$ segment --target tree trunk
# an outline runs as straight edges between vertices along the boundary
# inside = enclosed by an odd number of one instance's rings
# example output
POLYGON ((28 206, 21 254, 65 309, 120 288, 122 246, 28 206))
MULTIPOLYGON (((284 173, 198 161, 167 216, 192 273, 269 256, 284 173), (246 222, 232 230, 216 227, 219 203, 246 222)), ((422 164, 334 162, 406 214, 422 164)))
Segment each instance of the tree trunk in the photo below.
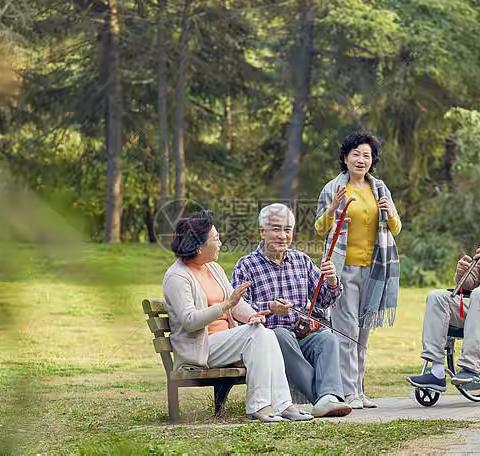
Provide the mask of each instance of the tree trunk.
POLYGON ((148 17, 147 16, 146 7, 145 9, 145 4, 144 0, 136 0, 137 12, 138 16, 144 18, 148 17))
POLYGON ((122 182, 121 167, 122 133, 122 117, 123 113, 122 98, 122 91, 119 72, 119 24, 117 0, 109 0, 104 33, 104 64, 106 71, 106 105, 105 114, 106 148, 107 167, 106 180, 106 214, 104 238, 105 242, 114 243, 120 243, 122 204, 122 191, 121 186, 122 182))
POLYGON ((423 179, 423 175, 415 174, 415 158, 416 154, 415 133, 418 117, 417 112, 413 111, 397 111, 397 139, 402 160, 402 166, 405 174, 404 178, 409 184, 403 193, 402 198, 405 208, 405 218, 409 220, 415 209, 418 202, 418 186, 420 179, 423 179))
POLYGON ((185 161, 184 140, 185 93, 186 69, 188 54, 189 28, 188 19, 190 0, 184 0, 181 25, 181 31, 177 67, 178 71, 175 92, 174 136, 173 141, 173 152, 175 160, 175 198, 182 207, 186 196, 185 189, 185 161))
POLYGON ((233 145, 233 137, 232 106, 232 101, 231 96, 227 95, 224 100, 224 110, 221 135, 222 141, 226 149, 229 153, 232 149, 233 145))
POLYGON ((156 242, 154 218, 154 209, 151 203, 150 198, 147 192, 147 196, 144 201, 144 206, 145 210, 144 215, 145 224, 147 229, 147 236, 149 243, 154 243, 156 242))
POLYGON ((160 194, 160 207, 170 198, 169 160, 168 123, 168 71, 167 67, 168 63, 167 59, 166 36, 165 30, 166 24, 164 17, 165 12, 166 0, 158 0, 158 19, 157 23, 158 33, 158 40, 157 44, 158 52, 158 103, 159 125, 159 145, 161 189, 160 194))
POLYGON ((452 190, 454 186, 453 178, 452 173, 452 169, 457 159, 458 151, 458 145, 453 136, 449 136, 445 139, 444 154, 444 178, 450 190, 452 190))
POLYGON ((310 90, 311 74, 311 64, 313 52, 313 8, 309 0, 301 0, 299 3, 299 11, 300 21, 299 36, 300 40, 298 52, 292 65, 292 71, 294 79, 294 98, 291 118, 287 136, 287 148, 285 156, 284 169, 284 173, 281 192, 282 199, 291 199, 296 196, 298 188, 298 178, 302 149, 302 139, 310 90))

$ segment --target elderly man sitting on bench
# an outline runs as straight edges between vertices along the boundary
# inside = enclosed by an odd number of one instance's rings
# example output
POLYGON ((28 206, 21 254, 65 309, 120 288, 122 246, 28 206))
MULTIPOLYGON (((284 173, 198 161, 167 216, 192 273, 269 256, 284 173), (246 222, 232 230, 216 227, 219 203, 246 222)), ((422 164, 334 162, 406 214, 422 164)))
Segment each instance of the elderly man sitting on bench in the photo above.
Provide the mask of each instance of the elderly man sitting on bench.
POLYGON ((297 338, 294 327, 299 315, 290 308, 306 309, 307 301, 311 300, 322 272, 327 279, 322 285, 316 302, 311 303, 319 311, 335 305, 342 292, 342 287, 337 277, 334 265, 330 260, 323 261, 320 269, 305 253, 295 249, 289 249, 292 243, 295 220, 293 213, 287 206, 277 203, 264 207, 259 214, 259 222, 261 241, 257 249, 239 260, 234 268, 232 281, 235 287, 247 281, 251 283, 243 298, 257 310, 268 314, 265 326, 273 330, 278 340, 285 362, 286 375, 290 383, 313 403, 312 415, 316 417, 337 416, 346 416, 353 410, 345 401, 339 363, 339 349, 337 337, 330 331, 315 332, 302 338, 297 338))
POLYGON ((480 248, 478 248, 473 258, 465 255, 458 261, 457 266, 455 280, 457 284, 472 265, 473 269, 463 283, 463 290, 472 290, 469 302, 465 302, 463 311, 460 296, 451 297, 451 293, 446 290, 435 290, 428 295, 426 312, 424 317, 422 358, 432 362, 431 372, 421 375, 406 378, 414 387, 427 388, 440 392, 446 391, 446 375, 444 363, 448 329, 451 326, 465 329, 462 351, 458 363, 461 370, 451 379, 454 385, 461 386, 474 383, 480 385, 480 260, 480 248), (475 266, 472 261, 476 262, 475 266))

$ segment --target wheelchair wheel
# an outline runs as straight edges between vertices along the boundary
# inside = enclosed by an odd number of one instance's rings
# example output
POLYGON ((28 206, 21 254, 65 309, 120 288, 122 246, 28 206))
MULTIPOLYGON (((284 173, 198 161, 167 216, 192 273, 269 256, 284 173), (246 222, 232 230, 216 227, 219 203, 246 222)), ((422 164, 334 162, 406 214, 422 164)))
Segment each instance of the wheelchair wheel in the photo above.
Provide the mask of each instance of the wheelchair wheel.
POLYGON ((432 406, 436 404, 440 397, 440 393, 428 389, 422 388, 415 388, 415 397, 418 403, 423 406, 428 407, 432 406))

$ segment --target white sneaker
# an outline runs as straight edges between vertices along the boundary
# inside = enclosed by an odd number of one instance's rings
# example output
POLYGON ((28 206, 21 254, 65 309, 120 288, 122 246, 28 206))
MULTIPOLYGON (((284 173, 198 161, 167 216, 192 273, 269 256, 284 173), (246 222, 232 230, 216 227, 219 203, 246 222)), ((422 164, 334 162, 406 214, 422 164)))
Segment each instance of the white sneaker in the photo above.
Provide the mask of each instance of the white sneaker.
POLYGON ((362 400, 358 395, 350 394, 345 397, 345 402, 353 409, 363 409, 364 405, 362 400))
POLYGON ((362 398, 363 408, 376 408, 378 407, 377 403, 376 403, 370 399, 365 395, 363 395, 362 398))
POLYGON ((310 413, 316 418, 321 417, 340 417, 348 415, 352 409, 349 405, 344 402, 340 402, 337 397, 328 394, 320 398, 314 405, 310 413))

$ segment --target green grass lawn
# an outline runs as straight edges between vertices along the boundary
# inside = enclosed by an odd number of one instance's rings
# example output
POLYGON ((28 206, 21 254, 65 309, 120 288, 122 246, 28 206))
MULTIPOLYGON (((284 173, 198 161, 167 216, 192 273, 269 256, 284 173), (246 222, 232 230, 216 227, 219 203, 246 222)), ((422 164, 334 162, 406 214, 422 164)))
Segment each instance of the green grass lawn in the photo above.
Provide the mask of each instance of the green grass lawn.
MULTIPOLYGON (((392 451, 408 439, 445 432, 460 425, 453 422, 430 422, 421 426, 413 421, 400 421, 389 424, 333 424, 321 419, 307 425, 282 424, 274 428, 255 424, 240 426, 222 426, 245 421, 243 408, 244 386, 235 387, 229 399, 225 418, 215 422, 212 417, 212 390, 208 388, 181 389, 181 407, 188 427, 168 427, 164 370, 151 344, 151 338, 141 307, 142 297, 162 297, 161 283, 164 271, 173 260, 171 254, 157 247, 141 246, 106 246, 89 244, 72 248, 44 246, 40 249, 22 245, 5 245, 6 259, 0 270, 0 439, 4 452, 20 453, 143 454, 251 453, 262 452, 306 453, 312 450, 333 454, 373 454, 392 451), (217 426, 202 426, 213 423, 217 426)), ((420 370, 421 326, 427 289, 402 289, 396 326, 375 331, 370 342, 366 390, 372 397, 409 395, 411 391, 403 377, 420 370)), ((238 255, 223 254, 220 260, 229 275, 238 255)))

